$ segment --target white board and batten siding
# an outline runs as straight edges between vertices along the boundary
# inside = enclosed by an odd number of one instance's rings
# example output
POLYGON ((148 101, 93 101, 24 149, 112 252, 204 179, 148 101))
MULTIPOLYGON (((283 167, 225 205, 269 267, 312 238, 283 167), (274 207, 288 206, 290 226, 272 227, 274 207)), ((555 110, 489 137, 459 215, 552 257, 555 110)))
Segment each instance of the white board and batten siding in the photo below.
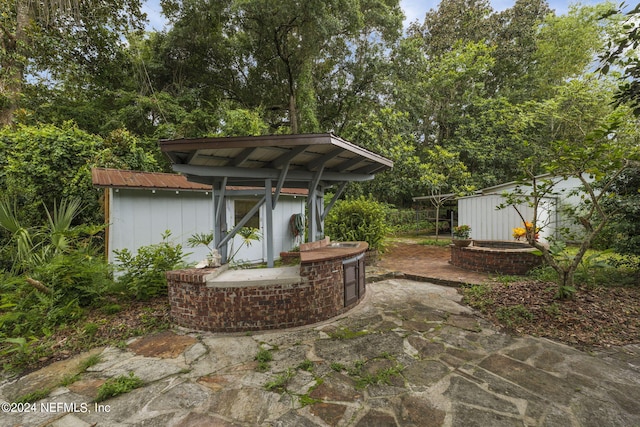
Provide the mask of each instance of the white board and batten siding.
MULTIPOLYGON (((193 248, 188 247, 187 241, 194 233, 209 233, 213 228, 213 201, 211 192, 137 189, 107 189, 110 193, 109 244, 109 262, 115 262, 114 250, 121 250, 125 248, 136 254, 139 247, 159 243, 165 230, 171 230, 170 242, 183 245, 183 251, 190 253, 186 258, 187 263, 194 264, 204 259, 208 252, 207 248, 200 246, 193 248)), ((281 195, 273 213, 274 241, 274 251, 276 258, 281 251, 288 251, 299 244, 289 230, 289 222, 292 215, 305 212, 305 197, 281 195)), ((255 241, 249 246, 241 246, 242 242, 240 236, 235 236, 233 244, 234 248, 240 248, 234 260, 246 262, 266 262, 266 240, 255 241)), ((226 205, 227 223, 231 229, 234 225, 234 198, 229 198, 226 205)), ((266 212, 264 204, 260 209, 260 234, 264 237, 266 212)), ((249 198, 258 203, 259 197, 249 198)), ((247 200, 248 196, 243 196, 242 200, 247 200)))
MULTIPOLYGON (((514 207, 510 206, 500 209, 496 208, 506 201, 501 194, 514 191, 519 184, 512 182, 501 185, 480 190, 478 194, 458 199, 458 224, 468 224, 472 229, 471 235, 473 239, 484 240, 512 240, 513 228, 524 226, 514 207)), ((548 241, 549 237, 558 238, 560 228, 570 228, 576 236, 581 232, 580 228, 571 217, 567 216, 563 209, 569 206, 577 206, 581 200, 579 190, 583 183, 576 177, 565 179, 560 177, 540 176, 539 179, 550 179, 554 181, 553 196, 544 198, 538 207, 537 224, 541 229, 540 236, 540 241, 548 241)), ((520 204, 518 208, 527 222, 533 220, 533 208, 525 204, 520 204)), ((591 177, 584 175, 586 181, 592 181, 591 177)), ((522 190, 526 192, 528 187, 522 186, 522 190)))
MULTIPOLYGON (((92 184, 105 190, 105 209, 108 239, 107 244, 109 262, 115 262, 115 251, 127 249, 134 254, 142 247, 162 242, 164 232, 171 231, 169 241, 175 244, 181 244, 187 254, 186 261, 193 265, 207 257, 208 249, 203 246, 188 248, 187 240, 196 233, 210 233, 214 228, 214 206, 212 188, 206 185, 189 182, 183 175, 163 173, 121 170, 95 167, 92 171, 92 184)), ((274 255, 287 251, 300 244, 289 230, 289 220, 293 214, 305 214, 306 192, 294 189, 283 189, 273 212, 274 255)), ((225 209, 227 226, 230 231, 235 225, 237 214, 234 207, 236 200, 242 200, 244 208, 248 205, 252 207, 262 198, 262 190, 252 194, 241 188, 228 188, 225 209)), ((248 246, 243 246, 235 257, 235 261, 262 262, 267 259, 266 239, 262 238, 248 246)), ((262 205, 254 223, 263 237, 266 229, 266 205, 262 205)), ((242 241, 236 236, 234 242, 235 248, 240 248, 242 241)), ((229 254, 233 253, 228 245, 229 254)))
MULTIPOLYGON (((299 196, 290 196, 281 194, 275 207, 272 218, 273 224, 273 234, 274 256, 278 258, 280 252, 288 251, 299 245, 301 242, 295 239, 290 230, 290 218, 295 214, 304 214, 306 202, 306 198, 299 196)), ((237 248, 241 248, 234 258, 234 261, 254 263, 259 262, 265 262, 267 259, 267 242, 265 237, 266 223, 266 205, 263 204, 259 210, 260 233, 262 237, 260 241, 252 241, 250 246, 242 246, 242 238, 238 235, 234 236, 232 245, 229 245, 229 255, 233 254, 237 248)), ((227 223, 231 229, 235 226, 235 200, 232 198, 228 198, 226 206, 227 223)), ((255 202, 259 202, 259 197, 255 196, 252 200, 255 202)), ((240 198, 246 200, 246 196, 240 198)))
MULTIPOLYGON (((513 228, 523 227, 522 221, 515 208, 511 206, 500 209, 496 208, 505 202, 504 198, 498 194, 465 197, 458 199, 458 225, 466 224, 471 227, 471 238, 479 240, 513 240, 513 228)), ((555 210, 555 199, 545 199, 538 211, 538 224, 543 224, 539 239, 544 240, 555 232, 554 220, 555 210)), ((517 207, 528 222, 533 218, 533 208, 524 204, 517 207)))
POLYGON ((211 192, 166 190, 132 189, 107 189, 110 193, 109 244, 109 262, 115 262, 114 250, 127 249, 135 254, 140 247, 162 242, 162 235, 167 230, 171 231, 170 242, 182 245, 184 252, 190 252, 186 262, 195 263, 205 258, 208 251, 205 247, 188 248, 187 239, 195 233, 209 233, 213 226, 213 209, 211 192))

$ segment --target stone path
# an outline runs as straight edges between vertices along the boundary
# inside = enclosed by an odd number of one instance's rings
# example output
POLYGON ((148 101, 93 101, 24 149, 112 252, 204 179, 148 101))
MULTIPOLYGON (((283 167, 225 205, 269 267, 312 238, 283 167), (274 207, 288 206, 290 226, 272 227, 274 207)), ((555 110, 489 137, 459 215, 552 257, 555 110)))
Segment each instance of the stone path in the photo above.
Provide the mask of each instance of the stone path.
POLYGON ((348 314, 325 323, 292 330, 237 335, 172 331, 131 341, 126 348, 103 348, 51 366, 0 386, 0 400, 11 402, 31 392, 50 389, 50 394, 21 412, 0 413, 0 426, 296 426, 640 426, 640 345, 614 349, 606 353, 588 354, 548 340, 529 337, 518 338, 499 332, 460 304, 456 289, 401 279, 392 279, 369 284, 366 298, 348 314), (143 381, 143 386, 119 396, 94 404, 98 387, 108 379, 132 373, 143 381), (273 356, 265 371, 259 371, 257 354, 273 356), (100 362, 84 369, 83 361, 97 353, 100 362))

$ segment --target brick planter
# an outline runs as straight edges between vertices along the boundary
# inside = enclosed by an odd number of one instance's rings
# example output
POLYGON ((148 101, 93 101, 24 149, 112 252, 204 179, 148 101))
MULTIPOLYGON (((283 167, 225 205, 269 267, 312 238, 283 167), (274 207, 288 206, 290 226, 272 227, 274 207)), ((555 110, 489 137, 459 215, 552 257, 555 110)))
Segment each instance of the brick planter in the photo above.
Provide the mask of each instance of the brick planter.
POLYGON ((511 275, 523 275, 532 269, 541 265, 543 261, 542 257, 532 253, 536 249, 522 243, 507 241, 503 242, 499 241, 474 241, 472 246, 464 247, 459 247, 454 245, 450 245, 451 253, 451 258, 450 263, 455 266, 473 271, 511 275))

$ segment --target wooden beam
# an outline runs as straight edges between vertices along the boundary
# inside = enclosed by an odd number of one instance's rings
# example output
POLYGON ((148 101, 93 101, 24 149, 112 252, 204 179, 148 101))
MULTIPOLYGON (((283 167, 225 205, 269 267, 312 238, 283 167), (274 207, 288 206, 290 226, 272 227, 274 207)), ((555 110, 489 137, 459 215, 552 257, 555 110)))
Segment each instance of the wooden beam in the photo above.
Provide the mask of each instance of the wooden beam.
POLYGON ((239 155, 234 158, 233 163, 232 161, 233 166, 239 166, 246 162, 251 155, 253 153, 258 149, 254 147, 250 147, 243 150, 239 155))
MULTIPOLYGON (((229 185, 234 185, 234 179, 278 179, 280 175, 281 171, 277 169, 257 168, 210 167, 206 166, 198 166, 177 164, 172 167, 177 172, 183 173, 191 176, 210 177, 229 177, 230 181, 229 185)), ((326 181, 365 181, 372 180, 375 176, 372 174, 364 174, 342 173, 327 171, 322 174, 322 179, 326 181)), ((317 172, 297 170, 290 170, 287 175, 287 179, 294 181, 306 181, 310 182, 317 178, 317 172)))
POLYGON ((290 164, 291 160, 297 156, 305 151, 309 146, 307 145, 303 145, 290 149, 290 151, 280 156, 272 161, 268 166, 268 167, 272 168, 277 169, 281 167, 286 164, 290 164))

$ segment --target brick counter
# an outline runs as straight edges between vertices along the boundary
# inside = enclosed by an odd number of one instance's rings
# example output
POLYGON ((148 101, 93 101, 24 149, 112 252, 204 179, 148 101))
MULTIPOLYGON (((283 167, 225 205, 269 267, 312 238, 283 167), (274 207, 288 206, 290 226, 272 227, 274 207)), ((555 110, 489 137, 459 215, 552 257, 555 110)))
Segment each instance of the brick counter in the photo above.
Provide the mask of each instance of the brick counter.
POLYGON ((367 245, 347 251, 320 249, 327 253, 325 257, 310 256, 300 264, 300 279, 298 283, 290 283, 262 285, 258 282, 239 282, 238 285, 213 286, 207 283, 207 276, 216 269, 190 269, 166 272, 172 320, 178 325, 194 329, 221 332, 239 332, 288 328, 311 324, 326 320, 343 313, 357 305, 364 295, 364 289, 359 293, 357 302, 345 306, 343 260, 359 256, 366 251, 367 245))

